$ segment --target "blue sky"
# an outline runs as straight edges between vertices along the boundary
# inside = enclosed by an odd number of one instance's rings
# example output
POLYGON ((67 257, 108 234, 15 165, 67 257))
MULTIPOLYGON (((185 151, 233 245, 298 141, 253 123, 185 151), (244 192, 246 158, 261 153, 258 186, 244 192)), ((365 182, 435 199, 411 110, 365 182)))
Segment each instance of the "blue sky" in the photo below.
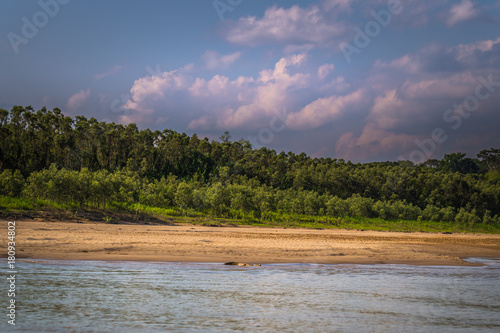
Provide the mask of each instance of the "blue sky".
POLYGON ((66 115, 79 115, 125 124, 136 122, 140 128, 169 129, 216 139, 227 129, 235 140, 242 138, 251 141, 254 147, 264 146, 281 151, 305 152, 316 157, 332 157, 364 162, 403 159, 420 162, 428 158, 440 158, 447 153, 461 151, 473 156, 482 149, 500 146, 498 130, 500 109, 500 0, 419 1, 375 0, 266 1, 262 0, 108 1, 53 0, 25 1, 3 0, 0 13, 0 108, 11 109, 13 105, 59 107, 66 115))

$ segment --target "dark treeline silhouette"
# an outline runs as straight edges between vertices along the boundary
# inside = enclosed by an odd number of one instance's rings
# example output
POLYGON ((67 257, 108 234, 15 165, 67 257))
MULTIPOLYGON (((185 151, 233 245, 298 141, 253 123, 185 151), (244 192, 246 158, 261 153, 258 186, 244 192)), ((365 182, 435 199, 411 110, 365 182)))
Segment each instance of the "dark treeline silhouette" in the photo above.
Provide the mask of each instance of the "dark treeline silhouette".
POLYGON ((0 108, 0 194, 7 196, 21 196, 75 202, 79 205, 98 206, 112 200, 126 202, 139 202, 156 206, 173 206, 189 209, 205 210, 217 215, 228 216, 236 211, 256 213, 258 217, 273 212, 285 212, 312 215, 351 216, 452 221, 463 218, 471 223, 498 223, 500 212, 500 149, 487 149, 480 152, 476 158, 470 158, 462 153, 446 154, 442 160, 429 160, 417 166, 408 161, 355 164, 341 159, 311 158, 305 154, 281 153, 265 148, 253 149, 248 141, 242 140, 231 142, 227 131, 221 138, 221 142, 204 139, 169 130, 157 131, 139 130, 135 124, 125 125, 101 122, 81 116, 73 118, 64 116, 59 109, 34 111, 31 107, 14 106, 10 112, 0 108))

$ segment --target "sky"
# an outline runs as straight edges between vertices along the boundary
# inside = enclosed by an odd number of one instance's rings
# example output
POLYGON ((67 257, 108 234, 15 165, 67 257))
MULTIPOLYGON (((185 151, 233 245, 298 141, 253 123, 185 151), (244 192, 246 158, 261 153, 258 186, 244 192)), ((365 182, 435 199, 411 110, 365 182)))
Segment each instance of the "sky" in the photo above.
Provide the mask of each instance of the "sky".
POLYGON ((234 141, 249 140, 255 149, 264 146, 274 150, 342 159, 358 162, 408 160, 418 163, 454 152, 464 152, 471 158, 484 149, 500 147, 500 0, 421 0, 329 0, 307 1, 221 0, 147 1, 99 0, 0 0, 0 107, 9 110, 15 105, 61 109, 65 115, 94 117, 98 120, 123 124, 136 123, 140 129, 162 130, 167 129, 216 140, 227 130, 234 141))

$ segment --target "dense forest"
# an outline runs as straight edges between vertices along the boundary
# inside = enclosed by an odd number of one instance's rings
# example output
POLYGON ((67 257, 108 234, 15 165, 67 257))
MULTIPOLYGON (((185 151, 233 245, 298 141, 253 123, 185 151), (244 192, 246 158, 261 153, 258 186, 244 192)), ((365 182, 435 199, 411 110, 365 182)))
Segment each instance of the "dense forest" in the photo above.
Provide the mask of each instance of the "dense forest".
POLYGON ((0 108, 0 195, 5 198, 43 199, 58 203, 68 203, 75 207, 103 209, 116 205, 141 205, 153 207, 172 207, 180 211, 194 211, 218 217, 269 220, 302 215, 320 217, 331 224, 343 217, 349 217, 431 221, 472 225, 500 225, 500 149, 484 149, 473 159, 462 153, 447 154, 440 160, 430 160, 418 165, 405 161, 356 164, 341 159, 311 158, 305 154, 281 153, 265 148, 253 149, 247 140, 232 141, 228 131, 217 142, 169 130, 157 131, 139 130, 135 124, 125 126, 113 123, 99 122, 94 118, 64 116, 59 109, 34 111, 31 107, 14 106, 10 112, 0 108))

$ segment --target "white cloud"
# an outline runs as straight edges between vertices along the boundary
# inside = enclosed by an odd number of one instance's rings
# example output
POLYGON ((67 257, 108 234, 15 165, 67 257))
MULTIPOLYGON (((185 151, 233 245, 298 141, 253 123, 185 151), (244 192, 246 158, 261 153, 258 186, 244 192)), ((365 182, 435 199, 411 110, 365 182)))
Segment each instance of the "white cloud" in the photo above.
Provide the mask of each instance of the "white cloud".
POLYGON ((318 76, 321 80, 325 79, 334 69, 336 67, 332 64, 324 64, 318 68, 318 76))
POLYGON ((434 77, 427 79, 407 80, 401 87, 398 92, 398 96, 407 99, 428 102, 435 100, 449 100, 464 97, 473 92, 472 90, 478 82, 475 76, 471 72, 465 71, 467 72, 451 73, 444 77, 434 77))
POLYGON ((388 69, 394 69, 414 74, 419 72, 421 68, 421 65, 417 58, 413 57, 409 55, 405 55, 402 57, 389 62, 376 61, 374 67, 381 70, 388 69))
POLYGON ((200 78, 196 78, 195 81, 188 89, 193 96, 200 97, 207 97, 221 94, 228 90, 229 78, 224 76, 219 75, 215 75, 214 77, 207 82, 205 79, 200 78))
MULTIPOLYGON (((496 108, 496 101, 500 99, 500 88, 487 100, 481 102, 478 109, 467 118, 462 118, 462 126, 459 132, 455 131, 456 121, 448 122, 444 120, 444 114, 462 103, 469 95, 473 97, 480 83, 478 76, 486 77, 493 72, 493 77, 500 78, 500 71, 489 66, 498 64, 498 60, 485 63, 481 60, 493 51, 500 39, 481 41, 449 48, 441 47, 425 47, 420 51, 387 62, 377 61, 364 83, 373 90, 372 105, 364 121, 362 129, 352 130, 342 134, 336 144, 336 153, 343 158, 360 161, 381 158, 394 159, 398 157, 409 158, 409 153, 419 149, 415 141, 428 139, 434 128, 442 128, 449 139, 446 143, 448 149, 461 149, 459 142, 474 137, 476 141, 482 139, 481 132, 473 135, 468 131, 477 126, 485 127, 485 136, 492 132, 493 121, 487 119, 494 116, 496 108)), ((442 151, 443 145, 437 145, 432 156, 425 155, 425 158, 437 158, 442 151)), ((462 115, 462 108, 452 115, 462 115)))
POLYGON ((82 90, 76 93, 69 98, 66 104, 67 107, 72 110, 75 110, 79 108, 84 105, 87 100, 89 99, 90 95, 90 88, 86 89, 88 90, 82 90))
POLYGON ((206 128, 209 124, 213 124, 219 128, 227 129, 245 126, 257 126, 262 118, 273 114, 273 110, 280 110, 285 107, 293 90, 304 88, 309 84, 309 73, 292 73, 291 68, 296 69, 307 60, 306 54, 296 54, 279 59, 273 69, 266 69, 261 71, 257 78, 242 76, 232 80, 225 76, 218 74, 209 79, 194 77, 182 70, 161 73, 136 80, 130 91, 131 98, 125 103, 124 108, 133 110, 131 114, 122 117, 121 122, 145 122, 152 121, 159 111, 163 111, 170 105, 174 111, 189 105, 194 109, 209 113, 210 117, 197 114, 195 119, 189 122, 189 128, 206 128))
POLYGON ((217 123, 220 128, 229 128, 240 127, 244 125, 248 125, 256 120, 266 116, 271 116, 276 110, 280 110, 286 107, 288 95, 290 94, 289 89, 297 89, 305 87, 309 82, 309 74, 299 73, 293 75, 289 73, 289 67, 294 66, 298 66, 306 60, 306 54, 299 54, 280 59, 275 65, 274 70, 265 70, 261 71, 254 87, 252 94, 246 94, 242 92, 238 95, 238 99, 243 103, 239 106, 235 108, 227 108, 222 116, 219 118, 217 123))
POLYGON ((474 74, 467 72, 452 74, 442 77, 423 78, 417 77, 408 79, 397 88, 390 89, 382 93, 378 93, 374 99, 373 104, 365 121, 375 124, 377 128, 382 130, 395 131, 399 129, 410 130, 418 132, 420 128, 431 126, 433 122, 442 121, 443 113, 455 103, 461 103, 464 98, 474 93, 474 90, 479 82, 474 74))
POLYGON ((455 72, 467 70, 496 67, 500 67, 500 59, 497 55, 500 44, 500 36, 498 39, 478 41, 467 44, 461 44, 457 46, 449 48, 440 45, 434 44, 429 45, 414 53, 405 55, 401 57, 388 62, 379 60, 375 61, 374 69, 378 71, 386 71, 399 72, 413 75, 426 74, 435 74, 440 71, 443 72, 455 72))
POLYGON ((120 123, 135 123, 150 122, 157 108, 157 102, 164 103, 166 97, 170 97, 175 92, 183 91, 188 88, 190 79, 188 73, 192 70, 193 66, 191 64, 173 71, 157 73, 151 76, 143 77, 135 81, 130 91, 130 99, 123 105, 122 109, 134 110, 130 114, 124 115, 119 118, 120 123))
POLYGON ((343 23, 332 19, 324 14, 326 12, 315 5, 307 8, 301 8, 297 4, 288 9, 280 8, 275 6, 267 9, 263 17, 260 19, 254 16, 250 16, 242 18, 235 22, 228 22, 223 31, 226 40, 232 43, 253 46, 257 45, 274 43, 297 44, 311 44, 330 43, 344 35, 346 29, 343 23))
POLYGON ((480 41, 468 44, 461 44, 455 48, 457 55, 457 60, 465 62, 471 58, 477 55, 477 53, 482 53, 491 51, 495 45, 500 43, 500 36, 495 40, 488 40, 480 41))
POLYGON ((123 68, 120 66, 115 66, 109 70, 105 72, 96 74, 94 77, 95 80, 100 80, 106 77, 114 74, 120 71, 123 68))
MULTIPOLYGON (((406 113, 408 110, 403 108, 404 102, 396 97, 396 90, 395 89, 388 91, 385 95, 376 97, 370 114, 369 119, 377 123, 380 128, 387 129, 393 128, 397 124, 400 117, 401 113, 406 113)), ((411 111, 415 111, 413 107, 411 111)))
POLYGON ((241 57, 242 52, 237 52, 225 55, 221 55, 215 51, 208 50, 202 55, 202 59, 203 59, 207 68, 212 70, 215 69, 224 69, 228 67, 237 60, 241 57))
MULTIPOLYGON (((249 46, 255 46, 268 44, 285 46, 285 53, 300 52, 300 48, 326 47, 340 51, 340 43, 352 39, 353 28, 361 23, 354 24, 359 20, 360 13, 364 23, 373 20, 372 11, 378 12, 382 10, 387 10, 391 1, 381 0, 368 0, 364 1, 346 0, 323 0, 316 4, 305 7, 294 5, 289 8, 274 6, 267 8, 263 16, 248 16, 240 18, 236 21, 230 20, 225 21, 220 31, 227 41, 234 44, 249 46)), ((449 0, 425 0, 423 1, 399 1, 402 12, 391 16, 389 29, 402 29, 406 27, 425 26, 437 21, 445 24, 451 27, 461 22, 473 19, 478 16, 485 7, 470 0, 463 0, 459 3, 449 0)))
MULTIPOLYGON (((459 103, 474 91, 478 85, 477 76, 487 74, 491 69, 486 63, 479 67, 481 60, 496 50, 499 39, 460 45, 455 47, 427 46, 416 52, 404 55, 396 59, 377 61, 371 69, 357 79, 346 80, 343 76, 337 75, 335 65, 328 63, 314 63, 314 57, 306 53, 288 55, 276 60, 272 66, 262 70, 256 76, 240 76, 236 78, 218 74, 205 77, 201 71, 195 73, 192 66, 168 72, 162 72, 136 80, 130 91, 131 98, 126 104, 133 112, 121 118, 121 122, 139 122, 142 126, 154 124, 160 117, 168 119, 170 128, 184 128, 211 133, 227 129, 234 133, 259 133, 260 129, 267 127, 277 111, 289 110, 281 119, 288 130, 307 131, 327 131, 327 128, 336 127, 330 136, 337 156, 355 160, 379 158, 395 159, 400 154, 415 149, 415 139, 427 138, 432 128, 450 126, 443 122, 443 113, 455 103, 459 103)), ((478 120, 493 112, 494 105, 492 97, 479 111, 473 114, 478 120)), ((282 135, 292 136, 297 131, 284 131, 282 135)), ((500 80, 500 76, 494 76, 495 82, 500 80)))
POLYGON ((474 3, 469 0, 463 0, 461 3, 453 5, 450 10, 448 17, 446 21, 446 24, 451 27, 460 22, 469 20, 477 16, 479 12, 478 10, 474 8, 474 3))
POLYGON ((308 129, 317 128, 339 118, 344 114, 366 103, 366 97, 362 90, 358 90, 350 94, 343 96, 335 96, 320 98, 310 103, 299 111, 288 115, 286 122, 287 127, 295 129, 308 129))
POLYGON ((354 1, 355 0, 325 0, 323 3, 323 8, 328 11, 333 9, 338 10, 349 10, 351 5, 354 1))
POLYGON ((161 74, 141 78, 135 81, 133 86, 130 91, 132 98, 132 105, 128 105, 128 107, 133 108, 137 104, 150 98, 154 98, 163 97, 166 91, 182 89, 187 87, 187 79, 182 70, 174 70, 174 71, 159 73, 161 74))

